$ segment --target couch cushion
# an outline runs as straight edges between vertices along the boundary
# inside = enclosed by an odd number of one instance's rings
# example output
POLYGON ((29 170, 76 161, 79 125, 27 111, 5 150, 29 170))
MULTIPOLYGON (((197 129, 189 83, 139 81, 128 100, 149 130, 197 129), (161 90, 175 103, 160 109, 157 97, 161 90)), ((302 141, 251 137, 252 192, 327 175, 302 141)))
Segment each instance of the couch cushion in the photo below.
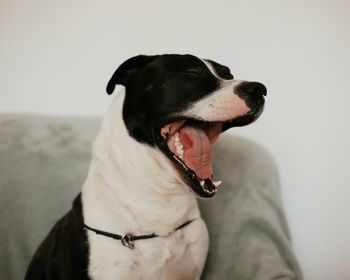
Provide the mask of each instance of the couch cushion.
MULTIPOLYGON (((0 279, 22 279, 32 254, 56 221, 60 217, 71 207, 71 202, 80 189, 87 173, 92 141, 98 130, 100 118, 59 118, 28 115, 0 115, 0 233, 0 279)), ((224 181, 214 199, 200 201, 201 211, 210 231, 210 249, 203 279, 301 279, 301 274, 292 251, 279 194, 277 173, 272 160, 266 151, 252 142, 229 135, 224 135, 214 147, 214 166, 216 177, 224 181)))

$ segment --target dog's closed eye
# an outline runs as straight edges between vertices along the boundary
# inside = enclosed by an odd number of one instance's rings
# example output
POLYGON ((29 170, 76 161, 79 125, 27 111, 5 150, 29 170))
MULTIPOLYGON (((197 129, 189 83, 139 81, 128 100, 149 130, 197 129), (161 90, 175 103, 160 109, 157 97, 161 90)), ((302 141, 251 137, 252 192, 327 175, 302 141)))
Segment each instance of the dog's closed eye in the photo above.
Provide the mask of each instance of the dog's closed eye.
POLYGON ((182 72, 186 75, 184 76, 186 76, 190 78, 196 78, 205 77, 206 74, 209 74, 200 69, 196 69, 194 68, 192 69, 187 69, 182 72))
POLYGON ((184 73, 191 74, 201 74, 201 71, 198 69, 188 69, 184 71, 186 72, 184 73))

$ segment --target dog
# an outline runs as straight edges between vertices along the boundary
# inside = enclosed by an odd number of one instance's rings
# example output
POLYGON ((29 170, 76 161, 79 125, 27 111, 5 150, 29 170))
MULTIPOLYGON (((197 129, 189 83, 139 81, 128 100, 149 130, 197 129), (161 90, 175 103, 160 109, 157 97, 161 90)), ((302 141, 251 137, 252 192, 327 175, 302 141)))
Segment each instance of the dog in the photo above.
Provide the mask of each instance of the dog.
POLYGON ((263 84, 234 79, 229 68, 211 60, 203 59, 190 55, 168 55, 141 55, 130 58, 118 67, 107 84, 107 93, 112 94, 117 86, 115 97, 104 118, 93 147, 92 159, 86 180, 78 197, 74 200, 72 209, 60 219, 36 251, 27 271, 26 279, 167 279, 199 279, 205 263, 209 244, 208 232, 197 205, 197 198, 210 198, 214 196, 221 182, 213 177, 211 147, 222 132, 232 127, 248 125, 260 116, 264 108, 266 88, 263 84))

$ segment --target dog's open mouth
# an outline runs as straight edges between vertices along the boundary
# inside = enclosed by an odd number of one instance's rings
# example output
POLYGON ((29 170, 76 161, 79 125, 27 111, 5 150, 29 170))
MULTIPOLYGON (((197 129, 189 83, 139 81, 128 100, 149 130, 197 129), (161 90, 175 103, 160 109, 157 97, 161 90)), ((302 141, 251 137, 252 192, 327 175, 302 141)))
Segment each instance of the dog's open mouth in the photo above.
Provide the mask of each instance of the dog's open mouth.
POLYGON ((195 193, 202 197, 212 197, 216 192, 221 181, 214 181, 212 162, 212 145, 218 138, 223 129, 225 122, 207 122, 189 119, 185 120, 178 120, 165 124, 160 130, 160 135, 158 143, 161 149, 174 163, 182 177, 195 193))
POLYGON ((244 126, 256 120, 263 110, 263 105, 257 110, 242 116, 237 117, 232 120, 225 121, 211 122, 189 119, 178 119, 170 121, 160 127, 157 134, 158 141, 158 145, 163 152, 175 165, 186 184, 199 196, 208 198, 214 196, 218 188, 221 183, 218 179, 214 178, 212 162, 212 147, 222 132, 234 126, 244 126))
POLYGON ((223 122, 202 122, 191 120, 179 120, 165 125, 161 130, 161 135, 176 161, 181 164, 181 171, 187 173, 191 178, 196 179, 197 187, 193 189, 199 194, 203 196, 202 192, 205 192, 205 196, 212 196, 216 191, 221 181, 214 181, 212 163, 212 144, 218 139, 223 127, 223 122), (198 181, 201 188, 200 192, 196 191, 198 188, 198 181))

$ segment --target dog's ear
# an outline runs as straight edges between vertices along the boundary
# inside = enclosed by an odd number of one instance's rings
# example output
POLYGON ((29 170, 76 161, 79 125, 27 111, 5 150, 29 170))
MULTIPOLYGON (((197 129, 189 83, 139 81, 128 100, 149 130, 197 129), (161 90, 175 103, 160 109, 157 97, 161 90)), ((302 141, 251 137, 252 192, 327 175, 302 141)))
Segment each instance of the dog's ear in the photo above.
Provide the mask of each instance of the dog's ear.
POLYGON ((216 72, 219 77, 225 79, 229 80, 234 78, 230 71, 230 69, 226 66, 224 66, 214 61, 207 59, 205 60, 209 62, 210 62, 211 66, 212 65, 216 72))
POLYGON ((159 56, 152 56, 140 55, 131 58, 127 60, 119 66, 110 79, 107 85, 107 86, 106 90, 109 95, 113 93, 116 84, 124 85, 125 86, 130 77, 143 67, 145 66, 159 56))

